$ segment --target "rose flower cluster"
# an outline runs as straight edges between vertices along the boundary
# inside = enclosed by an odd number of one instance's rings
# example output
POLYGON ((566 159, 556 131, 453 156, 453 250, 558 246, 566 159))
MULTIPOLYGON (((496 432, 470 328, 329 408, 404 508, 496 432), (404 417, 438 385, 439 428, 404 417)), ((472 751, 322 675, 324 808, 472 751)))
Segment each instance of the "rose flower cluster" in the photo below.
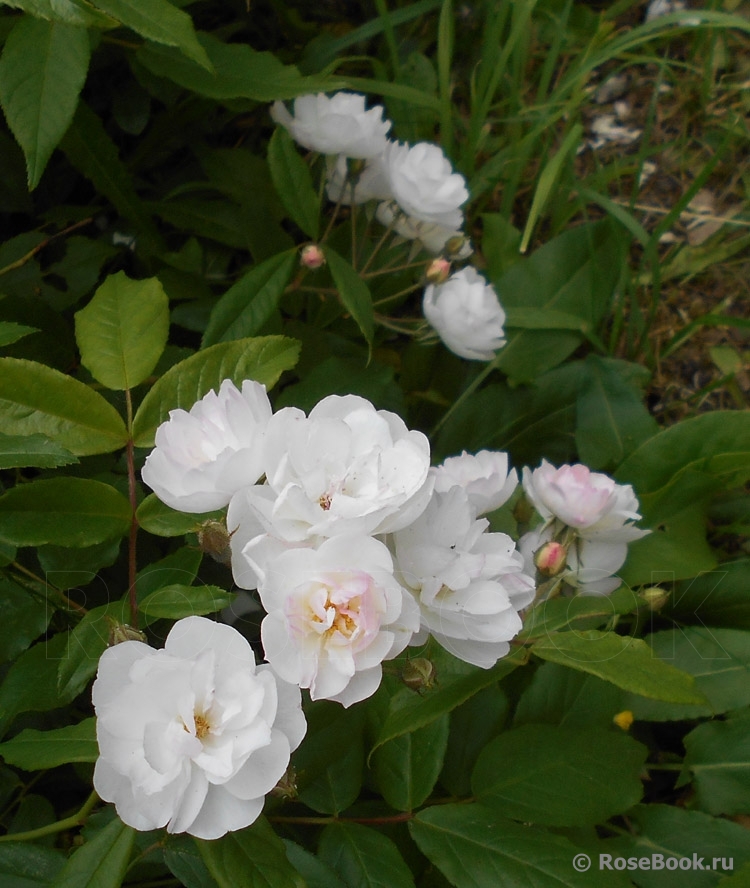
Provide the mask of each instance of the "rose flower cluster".
POLYGON ((177 621, 160 651, 134 639, 114 646, 103 654, 93 692, 100 752, 93 783, 101 798, 115 803, 122 821, 142 831, 161 827, 210 839, 254 822, 306 731, 299 688, 308 689, 312 699, 329 699, 348 706, 372 695, 381 683, 382 663, 431 637, 457 658, 485 669, 509 652, 509 643, 522 628, 521 612, 534 601, 539 581, 552 577, 585 593, 607 593, 618 584, 613 575, 624 560, 627 542, 645 533, 631 525, 639 516, 633 490, 578 465, 524 470, 524 491, 544 522, 516 543, 509 535, 490 531, 486 514, 508 502, 519 482, 504 453, 487 451, 450 458, 431 468, 428 439, 396 416, 354 395, 325 397, 307 414, 291 406, 273 412, 263 385, 247 380, 240 389, 227 379, 188 411, 174 410, 156 432, 156 445, 143 466, 142 477, 164 503, 181 512, 198 513, 226 507, 233 579, 241 589, 255 590, 265 612, 260 635, 267 664, 257 665, 250 645, 236 629, 196 616, 177 621))
MULTIPOLYGON (((365 96, 342 92, 329 97, 323 94, 301 96, 294 100, 292 115, 281 101, 273 104, 271 115, 303 147, 326 155, 326 193, 333 202, 352 205, 377 201, 376 219, 405 239, 417 241, 431 254, 443 254, 452 259, 466 259, 473 250, 463 231, 464 219, 461 207, 470 198, 464 177, 454 170, 439 145, 423 142, 411 145, 387 139, 392 122, 383 119, 382 105, 365 110, 365 96)), ((430 284, 425 291, 422 309, 427 320, 450 350, 468 360, 490 360, 505 343, 503 327, 505 314, 491 285, 472 268, 464 268, 440 283, 430 284)))

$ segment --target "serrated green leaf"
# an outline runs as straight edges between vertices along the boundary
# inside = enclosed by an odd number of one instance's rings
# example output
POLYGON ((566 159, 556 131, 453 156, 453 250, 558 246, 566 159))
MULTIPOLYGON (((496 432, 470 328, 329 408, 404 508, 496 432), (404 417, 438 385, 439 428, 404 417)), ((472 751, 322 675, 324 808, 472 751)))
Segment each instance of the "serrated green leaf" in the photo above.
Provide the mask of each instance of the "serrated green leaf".
POLYGON ((7 763, 27 771, 42 770, 73 762, 95 762, 99 754, 96 736, 96 721, 93 717, 84 720, 75 725, 48 731, 26 729, 9 741, 0 744, 0 754, 7 763))
MULTIPOLYGON (((446 877, 457 888, 519 888, 532 885, 536 888, 602 888, 602 877, 596 866, 580 873, 573 867, 573 859, 580 850, 566 838, 532 827, 526 827, 500 817, 485 806, 478 804, 437 805, 420 812, 409 824, 409 831, 422 852, 446 877)), ((632 884, 624 874, 613 872, 606 875, 608 888, 626 888, 632 884)))
POLYGON ((344 259, 329 247, 325 247, 325 255, 340 298, 343 305, 358 325, 368 344, 372 345, 374 330, 374 319, 371 293, 367 286, 348 261, 344 259))
POLYGON ((518 636, 523 639, 533 639, 545 637, 558 630, 568 628, 593 628, 597 624, 601 625, 611 620, 615 616, 634 612, 644 603, 629 587, 623 586, 606 596, 587 596, 577 595, 570 599, 558 598, 547 599, 539 602, 525 615, 523 631, 518 636))
POLYGON ((370 763, 380 792, 387 803, 398 810, 410 811, 422 804, 432 791, 442 768, 448 740, 449 716, 444 714, 426 726, 385 743, 374 752, 370 763))
POLYGON ((105 280, 86 307, 75 314, 76 337, 83 364, 100 383, 113 390, 131 389, 146 379, 154 369, 166 345, 169 327, 169 303, 162 286, 157 278, 135 281, 130 279, 121 271, 105 280))
POLYGON ((83 28, 26 16, 18 22, 7 39, 0 63, 0 101, 10 128, 26 155, 29 189, 33 190, 37 185, 52 152, 62 138, 71 123, 88 70, 90 51, 88 32, 83 28))
POLYGON ((0 419, 6 434, 23 436, 37 434, 45 435, 77 456, 110 452, 126 445, 127 431, 120 415, 101 395, 82 383, 53 369, 31 361, 13 358, 0 358, 0 419))
POLYGON ((293 97, 307 93, 341 88, 345 81, 323 77, 302 77, 296 67, 284 64, 270 52, 258 52, 241 43, 226 43, 210 34, 201 33, 199 40, 213 68, 213 73, 196 66, 179 53, 163 47, 147 44, 138 50, 137 58, 151 73, 170 79, 186 89, 214 99, 248 98, 263 102, 293 97))
POLYGON ((195 532, 203 521, 220 519, 225 513, 221 510, 205 513, 187 513, 177 511, 162 503, 155 494, 149 494, 141 503, 136 512, 136 517, 140 527, 148 532, 157 536, 173 537, 195 532))
POLYGON ((277 127, 270 140, 268 150, 268 162, 273 184, 289 216, 303 232, 313 239, 317 239, 320 213, 320 198, 313 185, 310 169, 300 156, 290 135, 284 128, 277 127))
POLYGON ((163 251, 161 238, 150 217, 144 204, 136 193, 131 175, 119 157, 117 147, 106 131, 101 120, 84 102, 80 102, 72 122, 60 145, 72 166, 92 183, 97 192, 109 200, 121 215, 137 225, 137 246, 145 246, 157 253, 163 251))
POLYGON ((65 855, 60 851, 28 842, 9 842, 0 843, 0 881, 4 888, 39 888, 50 885, 55 879, 65 863, 65 855))
POLYGON ((35 332, 39 332, 39 328, 8 321, 2 321, 0 324, 0 347, 6 346, 14 343, 26 336, 35 332))
POLYGON ((398 696, 394 698, 389 712, 382 726, 373 751, 388 741, 421 728, 460 705, 482 689, 491 685, 508 675, 516 668, 526 662, 528 655, 525 650, 519 649, 501 660, 494 666, 487 670, 479 669, 473 670, 468 674, 441 680, 437 687, 420 697, 411 696, 398 696))
POLYGON ((258 332, 276 308, 297 264, 297 253, 295 249, 274 256, 253 268, 233 285, 219 300, 213 308, 202 342, 203 348, 219 343, 253 336, 258 332))
POLYGON ((692 774, 699 807, 709 813, 717 815, 750 814, 750 720, 746 714, 745 717, 701 724, 687 735, 683 741, 686 751, 684 768, 692 774))
POLYGON ((551 635, 532 646, 531 651, 542 659, 595 675, 624 689, 640 695, 668 702, 705 704, 705 698, 696 687, 693 677, 654 657, 652 650, 642 639, 620 636, 611 632, 605 633, 594 630, 561 632, 551 635))
POLYGON ((190 16, 165 0, 150 0, 145 4, 136 0, 88 0, 92 5, 147 39, 157 43, 177 48, 186 56, 211 73, 212 65, 197 38, 190 16))
POLYGON ((50 468, 78 463, 78 459, 68 450, 44 435, 39 434, 25 435, 8 435, 0 433, 0 469, 20 467, 31 467, 50 468))
POLYGON ((207 868, 201 857, 196 844, 192 837, 184 834, 176 835, 172 834, 168 838, 164 851, 164 861, 175 877, 187 888, 216 888, 216 883, 207 868))
POLYGON ((735 561, 720 564, 714 571, 684 580, 676 586, 664 609, 665 613, 683 623, 701 623, 708 626, 741 629, 750 629, 750 597, 747 592, 750 587, 750 558, 742 558, 735 561))
POLYGON ((217 586, 190 586, 173 584, 158 589, 139 602, 139 611, 152 618, 180 619, 187 616, 211 614, 231 605, 236 596, 217 586))
POLYGON ((318 858, 295 843, 285 839, 284 844, 288 858, 295 868, 304 878, 307 888, 347 888, 330 867, 318 858))
POLYGON ((340 822, 328 825, 321 836, 319 851, 320 858, 332 868, 349 888, 414 888, 414 880, 396 845, 385 835, 360 824, 340 822))
POLYGON ((0 640, 0 664, 14 658, 23 651, 44 632, 54 612, 42 598, 32 595, 30 591, 18 585, 8 578, 0 576, 0 625, 4 628, 0 640))
POLYGON ((134 830, 116 818, 102 829, 90 840, 73 852, 55 882, 55 888, 119 888, 125 875, 136 834, 134 830))
POLYGON ((117 21, 97 11, 85 0, 2 0, 2 5, 22 10, 38 18, 87 27, 112 28, 117 26, 117 21))
POLYGON ((505 816, 521 821, 554 826, 583 826, 606 822, 610 817, 625 811, 640 800, 643 792, 640 774, 648 753, 647 748, 623 733, 603 728, 555 726, 543 724, 528 724, 503 733, 489 744, 480 755, 472 776, 472 789, 477 800, 505 816))
POLYGON ((143 568, 137 575, 136 584, 138 599, 141 600, 158 589, 175 584, 189 585, 193 583, 198 572, 203 556, 201 551, 196 547, 185 546, 158 561, 143 568))
POLYGON ((300 345, 294 340, 281 336, 266 336, 221 343, 203 350, 172 367, 158 380, 146 396, 136 414, 133 425, 134 440, 137 447, 153 447, 156 428, 168 418, 169 411, 176 408, 189 409, 210 390, 218 390, 223 380, 229 378, 239 385, 246 379, 253 379, 271 388, 284 370, 290 369, 296 364, 300 345))
POLYGON ((131 514, 129 501, 110 485, 88 479, 62 478, 35 481, 13 488, 0 498, 0 539, 18 546, 38 546, 48 544, 76 547, 85 547, 125 534, 130 526, 131 514))
POLYGON ((261 818, 248 828, 227 834, 221 838, 213 841, 195 840, 201 855, 208 869, 220 888, 304 888, 304 882, 287 858, 283 843, 265 819, 261 818))

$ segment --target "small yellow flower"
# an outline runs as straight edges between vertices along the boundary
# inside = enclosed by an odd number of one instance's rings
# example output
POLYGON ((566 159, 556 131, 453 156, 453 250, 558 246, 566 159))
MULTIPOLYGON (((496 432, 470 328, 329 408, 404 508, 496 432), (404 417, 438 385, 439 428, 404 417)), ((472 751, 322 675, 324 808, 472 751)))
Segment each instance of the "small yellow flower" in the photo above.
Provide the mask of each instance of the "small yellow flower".
POLYGON ((618 713, 613 717, 613 722, 624 731, 628 731, 633 723, 634 717, 632 711, 626 710, 618 713))

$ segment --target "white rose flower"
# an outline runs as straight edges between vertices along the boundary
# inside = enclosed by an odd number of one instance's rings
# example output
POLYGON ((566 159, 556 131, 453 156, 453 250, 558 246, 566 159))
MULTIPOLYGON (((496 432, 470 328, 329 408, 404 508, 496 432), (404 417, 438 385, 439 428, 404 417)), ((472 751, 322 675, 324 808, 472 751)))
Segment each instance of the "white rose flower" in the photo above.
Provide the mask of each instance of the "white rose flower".
POLYGON ((101 798, 114 803, 122 821, 138 830, 165 828, 172 833, 186 832, 199 838, 213 839, 250 825, 261 813, 265 796, 286 772, 291 752, 300 744, 306 729, 298 689, 280 680, 268 665, 256 667, 254 655, 247 641, 233 628, 198 616, 177 621, 166 639, 165 648, 158 651, 138 641, 128 641, 110 648, 102 655, 92 693, 97 717, 97 737, 100 755, 94 770, 94 787, 101 798))
MULTIPOLYGON (((409 430, 397 414, 375 408, 369 401, 357 396, 332 396, 320 400, 308 417, 298 408, 282 408, 272 417, 266 430, 263 465, 267 483, 246 488, 233 498, 228 515, 228 529, 236 534, 232 538, 233 552, 257 535, 265 532, 286 542, 307 544, 342 533, 382 534, 408 525, 427 506, 433 484, 429 476, 429 442, 421 432, 409 430)), ((242 569, 235 570, 235 580, 240 584, 242 569)))
POLYGON ((460 208, 468 199, 469 195, 464 177, 453 171, 451 164, 438 145, 424 142, 412 146, 396 142, 389 142, 384 152, 384 162, 393 197, 404 212, 415 219, 439 225, 449 229, 460 229, 463 222, 463 214, 460 208))
POLYGON ((261 538, 246 546, 245 555, 254 565, 260 579, 259 589, 261 600, 268 614, 261 625, 261 634, 266 658, 285 680, 309 689, 313 699, 331 699, 348 706, 373 694, 379 685, 382 675, 381 661, 394 657, 404 649, 419 626, 419 615, 413 602, 394 578, 391 555, 383 544, 369 536, 341 535, 324 541, 318 549, 298 548, 282 550, 276 556, 261 538))
POLYGON ((370 158, 382 153, 385 148, 391 122, 383 119, 384 108, 379 105, 365 111, 365 96, 353 93, 339 92, 330 97, 322 93, 300 96, 293 101, 293 116, 281 101, 275 101, 271 109, 271 116, 276 123, 284 126, 298 143, 308 149, 331 155, 341 154, 353 158, 370 158))
POLYGON ((533 601, 536 589, 533 579, 525 573, 523 559, 511 538, 503 533, 486 533, 489 522, 478 518, 463 487, 454 486, 447 493, 435 493, 425 512, 410 526, 392 537, 398 577, 414 595, 420 607, 422 631, 419 642, 428 631, 447 650, 460 659, 482 668, 489 668, 509 652, 509 642, 522 629, 522 620, 518 612, 533 601))
POLYGON ((382 155, 378 155, 367 160, 363 168, 356 177, 353 198, 352 194, 351 181, 347 181, 348 160, 345 154, 326 158, 326 192, 328 197, 332 202, 347 205, 359 205, 371 200, 385 200, 391 198, 390 186, 384 170, 382 155))
POLYGON ((435 479, 435 492, 448 492, 453 486, 462 487, 466 492, 470 502, 478 516, 494 511, 510 499, 518 483, 518 477, 515 469, 508 471, 508 453, 496 451, 483 450, 471 455, 465 451, 459 456, 447 458, 440 466, 435 467, 431 471, 435 479))
POLYGON ((523 484, 525 493, 541 516, 548 522, 557 519, 563 524, 576 529, 581 538, 618 543, 626 543, 646 536, 650 532, 633 527, 631 522, 640 520, 638 501, 631 485, 619 485, 607 475, 593 472, 584 465, 566 465, 556 468, 543 459, 541 466, 533 471, 523 468, 523 484))
POLYGON ((424 315, 446 346, 457 355, 469 360, 490 360, 495 357, 495 352, 505 344, 503 325, 505 321, 505 314, 491 285, 469 265, 457 272, 442 284, 428 285, 425 290, 423 302, 424 315))
POLYGON ((422 221, 403 214, 393 202, 386 201, 378 205, 376 212, 376 218, 386 227, 392 227, 397 234, 408 240, 417 240, 421 242, 426 251, 434 255, 448 251, 452 258, 462 260, 468 258, 473 252, 470 241, 460 229, 422 221), (455 242, 456 247, 453 251, 449 249, 455 242))
POLYGON ((170 418, 156 430, 155 448, 147 458, 142 471, 142 479, 164 503, 176 510, 192 513, 211 511, 226 506, 234 493, 245 486, 254 484, 262 474, 262 445, 265 428, 273 412, 264 386, 251 380, 244 381, 241 393, 230 380, 223 380, 218 395, 212 390, 187 412, 181 409, 170 411, 170 418))

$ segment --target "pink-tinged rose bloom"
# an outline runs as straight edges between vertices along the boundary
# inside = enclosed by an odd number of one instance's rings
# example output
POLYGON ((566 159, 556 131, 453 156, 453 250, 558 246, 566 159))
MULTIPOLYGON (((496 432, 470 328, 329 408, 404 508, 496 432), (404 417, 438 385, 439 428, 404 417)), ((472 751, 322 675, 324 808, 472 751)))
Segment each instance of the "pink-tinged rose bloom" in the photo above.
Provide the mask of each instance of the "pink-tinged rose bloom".
POLYGON ((460 456, 447 458, 442 464, 432 469, 436 492, 447 492, 453 486, 463 487, 478 516, 484 515, 497 509, 509 500, 518 485, 518 477, 515 469, 509 470, 507 452, 483 450, 471 455, 464 450, 460 456))
POLYGON ((308 415, 296 408, 282 408, 272 418, 266 430, 263 465, 267 483, 244 489, 232 499, 226 522, 232 536, 233 566, 236 582, 243 585, 248 581, 238 554, 252 538, 264 533, 289 543, 315 544, 322 538, 355 533, 376 534, 389 532, 407 525, 426 507, 433 485, 429 476, 430 446, 425 436, 419 431, 410 431, 396 414, 375 408, 369 401, 357 396, 332 396, 322 399, 308 415))
POLYGON ((471 267, 465 267, 451 276, 445 283, 426 286, 423 301, 423 311, 426 318, 448 348, 457 355, 466 359, 488 361, 495 357, 495 352, 505 344, 504 331, 505 314, 491 285, 471 267))
POLYGON ((524 562, 512 539, 504 533, 487 533, 489 522, 478 518, 463 487, 454 486, 444 493, 434 493, 429 506, 415 522, 392 537, 398 576, 402 583, 414 596, 420 608, 422 630, 413 643, 423 642, 429 632, 446 650, 460 659, 483 668, 488 668, 509 652, 509 641, 523 628, 519 612, 533 601, 536 589, 533 579, 524 572, 524 562))
POLYGON ((264 432, 272 412, 264 385, 250 380, 243 381, 241 393, 231 380, 223 380, 218 394, 212 390, 193 406, 189 412, 181 409, 170 411, 170 418, 156 429, 155 448, 147 458, 141 474, 144 483, 151 487, 162 502, 179 511, 197 513, 215 510, 227 506, 233 494, 245 486, 254 484, 263 473, 262 456, 264 432))
POLYGON ((170 833, 186 832, 201 839, 213 839, 250 825, 261 813, 265 796, 286 772, 291 752, 299 745, 306 731, 299 689, 279 679, 268 665, 256 666, 251 646, 235 629, 198 616, 178 621, 169 633, 163 650, 156 650, 138 641, 128 641, 110 648, 102 655, 92 692, 97 718, 97 737, 100 755, 94 770, 94 787, 101 798, 114 803, 121 820, 138 831, 166 827, 170 833))
POLYGON ((567 465, 557 468, 543 460, 541 466, 533 471, 525 468, 523 472, 523 484, 525 493, 541 516, 548 522, 556 519, 562 523, 577 530, 579 538, 620 543, 630 542, 646 535, 648 531, 633 527, 632 522, 640 519, 638 501, 630 485, 620 485, 603 473, 595 473, 582 464, 567 465))
POLYGON ((404 649, 419 626, 418 610, 393 576, 392 559, 386 547, 372 537, 341 535, 325 541, 317 549, 297 548, 275 551, 261 538, 250 543, 245 549, 245 556, 251 561, 256 557, 255 569, 260 578, 259 593, 267 615, 260 627, 265 656, 282 678, 303 688, 309 688, 312 699, 331 699, 348 706, 373 694, 379 685, 382 674, 381 661, 394 657, 404 649))
POLYGON ((393 198, 406 215, 423 222, 436 224, 448 229, 460 229, 463 222, 463 214, 460 208, 468 199, 469 195, 464 177, 453 170, 450 162, 438 145, 422 142, 412 146, 396 142, 388 142, 384 154, 384 164, 393 198))
POLYGON ((370 158, 382 153, 385 148, 391 122, 383 119, 383 107, 379 105, 365 111, 365 96, 353 93, 339 92, 330 97, 322 93, 301 96, 294 99, 292 115, 280 100, 274 103, 271 109, 272 120, 286 128, 294 139, 303 147, 329 155, 341 154, 353 158, 370 158))

